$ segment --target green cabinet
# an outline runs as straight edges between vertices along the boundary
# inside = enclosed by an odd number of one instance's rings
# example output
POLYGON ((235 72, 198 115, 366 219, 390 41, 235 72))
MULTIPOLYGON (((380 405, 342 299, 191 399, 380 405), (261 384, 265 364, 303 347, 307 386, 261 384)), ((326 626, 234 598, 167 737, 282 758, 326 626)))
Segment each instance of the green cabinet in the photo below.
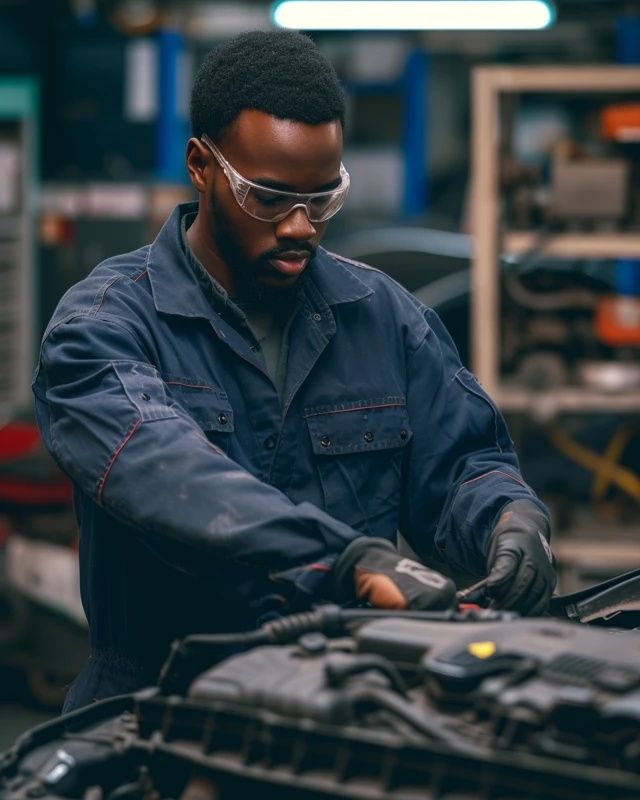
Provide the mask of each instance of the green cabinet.
POLYGON ((38 198, 37 183, 38 83, 32 78, 0 78, 0 424, 17 411, 31 404, 30 381, 34 361, 35 337, 36 280, 35 259, 37 251, 36 242, 36 218, 38 198))

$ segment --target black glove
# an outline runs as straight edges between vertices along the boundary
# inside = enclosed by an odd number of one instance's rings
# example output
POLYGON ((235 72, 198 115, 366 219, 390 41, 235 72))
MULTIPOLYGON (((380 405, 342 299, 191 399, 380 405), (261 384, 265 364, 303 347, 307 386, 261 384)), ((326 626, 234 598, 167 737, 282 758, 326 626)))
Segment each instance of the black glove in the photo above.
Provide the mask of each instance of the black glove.
POLYGON ((548 542, 550 536, 549 523, 545 514, 534 504, 527 500, 518 500, 506 505, 490 538, 487 565, 488 573, 487 594, 494 599, 496 607, 515 610, 524 615, 536 616, 541 614, 547 609, 556 581, 553 555, 548 542))
POLYGON ((391 609, 436 610, 454 608, 456 598, 456 589, 452 581, 439 573, 431 570, 418 562, 401 556, 388 540, 364 536, 352 542, 341 555, 332 571, 333 586, 335 599, 341 602, 357 600, 369 602, 373 607, 391 609))

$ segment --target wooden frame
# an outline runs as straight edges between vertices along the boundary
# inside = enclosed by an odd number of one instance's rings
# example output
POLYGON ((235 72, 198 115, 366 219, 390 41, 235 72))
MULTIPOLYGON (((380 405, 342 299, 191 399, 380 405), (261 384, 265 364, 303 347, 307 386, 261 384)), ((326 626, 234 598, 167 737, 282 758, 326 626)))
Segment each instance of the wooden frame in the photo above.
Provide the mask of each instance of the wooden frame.
MULTIPOLYGON (((533 399, 540 416, 549 416, 562 411, 597 410, 637 411, 640 407, 640 392, 608 393, 576 387, 537 392, 503 386, 499 373, 500 353, 500 332, 499 259, 501 254, 525 252, 533 246, 536 238, 535 232, 504 232, 500 230, 499 205, 499 150, 501 138, 498 106, 504 93, 580 93, 599 92, 634 93, 640 98, 640 67, 594 65, 590 66, 481 66, 472 71, 472 216, 474 228, 474 252, 471 277, 472 295, 471 301, 472 363, 474 371, 487 390, 504 410, 530 411, 533 399)), ((571 233, 545 238, 542 251, 558 257, 640 258, 640 233, 581 234, 571 233)))

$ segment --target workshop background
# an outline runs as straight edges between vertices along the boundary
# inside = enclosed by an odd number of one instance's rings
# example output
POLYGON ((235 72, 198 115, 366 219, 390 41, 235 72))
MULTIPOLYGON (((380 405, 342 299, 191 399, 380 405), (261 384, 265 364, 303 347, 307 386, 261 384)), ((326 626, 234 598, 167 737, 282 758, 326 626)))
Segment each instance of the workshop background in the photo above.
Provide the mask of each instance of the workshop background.
MULTIPOLYGON (((640 566, 640 50, 640 3, 609 0, 555 0, 555 20, 542 31, 315 31, 311 34, 336 66, 349 100, 344 161, 353 182, 347 204, 328 229, 325 246, 383 269, 441 314, 467 363, 506 413, 526 477, 552 510, 563 592, 640 566)), ((86 629, 78 592, 77 539, 69 484, 42 448, 33 419, 30 382, 38 341, 61 294, 102 259, 149 242, 175 203, 193 196, 184 167, 189 89, 194 69, 208 49, 241 31, 273 28, 270 2, 99 0, 0 0, 0 751, 22 730, 57 713, 64 689, 87 657, 86 629)))

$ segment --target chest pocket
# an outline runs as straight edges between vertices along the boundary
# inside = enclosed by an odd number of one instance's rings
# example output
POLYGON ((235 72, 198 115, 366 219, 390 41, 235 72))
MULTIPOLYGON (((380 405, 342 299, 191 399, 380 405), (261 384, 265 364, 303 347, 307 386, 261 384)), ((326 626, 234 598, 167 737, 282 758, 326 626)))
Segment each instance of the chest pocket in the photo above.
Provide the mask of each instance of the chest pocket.
POLYGON ((180 405, 197 423, 209 440, 225 452, 229 450, 231 435, 234 431, 234 414, 226 394, 218 389, 204 383, 184 378, 173 379, 169 378, 164 380, 173 397, 180 405))
POLYGON ((402 484, 402 467, 403 455, 412 435, 404 398, 391 397, 368 402, 350 403, 305 409, 305 417, 324 497, 325 510, 333 516, 368 534, 392 538, 397 528, 402 484))

